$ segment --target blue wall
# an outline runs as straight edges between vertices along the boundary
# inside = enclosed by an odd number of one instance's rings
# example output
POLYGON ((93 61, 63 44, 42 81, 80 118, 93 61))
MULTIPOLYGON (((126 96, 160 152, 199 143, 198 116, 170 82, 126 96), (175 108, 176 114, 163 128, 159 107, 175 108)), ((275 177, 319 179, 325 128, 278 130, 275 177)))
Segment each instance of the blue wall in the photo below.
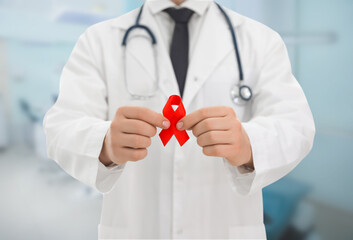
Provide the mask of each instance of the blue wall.
POLYGON ((300 31, 308 33, 331 33, 336 36, 337 40, 330 44, 303 44, 298 49, 298 78, 306 94, 314 116, 317 128, 317 134, 313 150, 306 160, 293 172, 292 176, 310 183, 313 187, 313 194, 316 199, 353 212, 353 192, 352 188, 353 178, 352 172, 353 168, 353 83, 352 79, 353 73, 353 1, 349 0, 317 0, 313 1, 301 1, 298 22, 300 31))

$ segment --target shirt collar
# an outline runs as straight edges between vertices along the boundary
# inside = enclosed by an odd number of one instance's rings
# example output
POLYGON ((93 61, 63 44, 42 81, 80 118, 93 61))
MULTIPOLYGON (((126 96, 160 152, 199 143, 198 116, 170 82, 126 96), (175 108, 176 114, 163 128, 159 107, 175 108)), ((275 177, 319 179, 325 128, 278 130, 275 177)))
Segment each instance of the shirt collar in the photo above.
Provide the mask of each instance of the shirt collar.
POLYGON ((184 7, 192 10, 196 13, 201 16, 205 13, 210 4, 214 0, 187 0, 184 2, 179 6, 175 4, 172 0, 146 0, 146 2, 151 10, 152 14, 156 14, 162 11, 167 8, 174 7, 184 7))

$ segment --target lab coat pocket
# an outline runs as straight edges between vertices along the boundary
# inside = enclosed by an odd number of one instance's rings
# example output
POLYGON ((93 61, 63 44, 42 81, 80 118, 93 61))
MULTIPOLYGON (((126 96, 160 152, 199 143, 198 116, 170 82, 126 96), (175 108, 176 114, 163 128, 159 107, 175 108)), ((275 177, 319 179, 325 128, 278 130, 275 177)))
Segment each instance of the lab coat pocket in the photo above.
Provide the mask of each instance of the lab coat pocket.
POLYGON ((229 239, 266 239, 266 235, 265 226, 262 224, 258 224, 260 225, 250 225, 240 226, 242 225, 236 226, 231 226, 229 229, 229 239))
POLYGON ((99 240, 116 239, 124 239, 128 238, 128 229, 123 227, 113 227, 105 226, 100 224, 98 227, 98 236, 99 240))

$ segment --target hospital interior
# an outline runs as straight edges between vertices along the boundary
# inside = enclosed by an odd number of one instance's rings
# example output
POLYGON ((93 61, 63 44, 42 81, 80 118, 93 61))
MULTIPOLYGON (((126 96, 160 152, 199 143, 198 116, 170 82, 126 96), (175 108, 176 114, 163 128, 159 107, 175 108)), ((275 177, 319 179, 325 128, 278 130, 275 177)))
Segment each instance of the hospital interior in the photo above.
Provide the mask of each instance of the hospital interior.
MULTIPOLYGON (((63 171, 55 162, 47 157, 45 139, 42 124, 43 116, 56 100, 58 94, 60 74, 79 36, 92 24, 119 16, 142 5, 143 0, 0 0, 0 209, 0 239, 6 240, 35 239, 65 240, 76 239, 97 240, 97 226, 99 222, 102 195, 74 179, 63 171)), ((278 32, 286 44, 291 61, 293 72, 305 92, 316 122, 316 135, 313 150, 291 173, 275 183, 263 189, 264 219, 268 239, 273 240, 291 239, 302 240, 353 240, 353 107, 353 44, 353 0, 216 0, 217 2, 246 16, 261 22, 278 32)))

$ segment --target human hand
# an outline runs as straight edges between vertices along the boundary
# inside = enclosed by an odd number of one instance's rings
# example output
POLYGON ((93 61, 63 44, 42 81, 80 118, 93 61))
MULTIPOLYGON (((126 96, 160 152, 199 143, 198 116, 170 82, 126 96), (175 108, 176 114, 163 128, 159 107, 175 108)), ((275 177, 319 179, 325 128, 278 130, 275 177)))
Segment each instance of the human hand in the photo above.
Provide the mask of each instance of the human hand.
POLYGON ((218 106, 214 107, 203 108, 187 115, 177 123, 177 128, 180 130, 191 130, 197 139, 198 145, 202 147, 204 155, 211 156, 224 157, 232 166, 240 166, 244 165, 253 169, 254 168, 253 163, 251 146, 249 138, 241 123, 238 119, 233 109, 233 108, 225 106, 218 106))
POLYGON ((131 106, 125 106, 118 109, 105 138, 101 153, 99 159, 106 166, 112 163, 122 164, 128 161, 138 161, 144 159, 147 155, 147 149, 151 144, 151 137, 155 136, 157 132, 157 127, 167 129, 170 127, 170 121, 161 114, 153 111, 145 107, 131 106))

